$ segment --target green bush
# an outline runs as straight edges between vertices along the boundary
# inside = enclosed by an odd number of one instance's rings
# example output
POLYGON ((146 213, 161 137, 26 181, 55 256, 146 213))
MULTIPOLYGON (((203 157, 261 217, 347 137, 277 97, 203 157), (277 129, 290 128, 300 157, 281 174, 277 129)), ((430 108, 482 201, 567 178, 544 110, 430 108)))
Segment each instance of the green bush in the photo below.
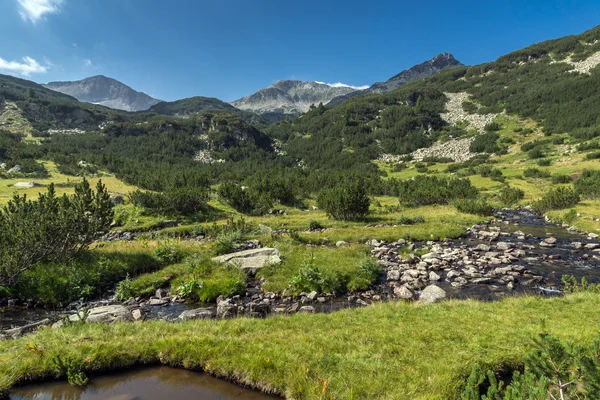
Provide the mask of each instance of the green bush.
POLYGON ((499 123, 494 121, 485 125, 484 128, 485 131, 488 132, 498 131, 502 129, 502 125, 499 123))
POLYGON ((528 167, 523 173, 523 177, 530 178, 537 178, 539 179, 548 178, 551 176, 550 172, 533 167, 528 167))
POLYGON ((525 143, 521 145, 521 149, 523 152, 527 152, 537 147, 544 146, 551 143, 551 140, 547 139, 539 139, 529 142, 525 143))
POLYGON ((433 156, 423 157, 422 162, 428 163, 426 164, 431 165, 438 163, 450 163, 454 161, 453 159, 448 157, 433 156))
POLYGON ((412 217, 410 216, 399 216, 397 220, 397 223, 403 225, 411 225, 420 224, 425 222, 425 220, 424 216, 420 215, 412 217))
POLYGON ((550 166, 552 164, 552 160, 548 158, 542 158, 537 161, 537 165, 540 166, 550 166))
POLYGON ((263 214, 273 207, 273 201, 267 196, 260 196, 255 190, 233 183, 222 183, 218 190, 219 196, 230 206, 241 213, 253 215, 263 214))
POLYGON ((552 175, 551 180, 552 183, 555 184, 565 184, 572 183, 573 181, 572 177, 568 175, 563 175, 557 174, 559 175, 552 175))
POLYGON ((337 220, 358 220, 362 219, 368 214, 369 210, 370 201, 364 184, 360 183, 345 183, 330 189, 326 189, 320 192, 318 200, 319 207, 326 211, 329 216, 337 220))
POLYGON ((536 147, 534 148, 528 152, 528 157, 531 159, 539 159, 545 157, 545 155, 543 151, 540 147, 536 147))
POLYGON ((587 160, 593 160, 600 159, 600 152, 591 152, 593 153, 588 153, 585 158, 587 160))
POLYGON ((550 210, 570 208, 579 203, 580 197, 576 191, 567 187, 559 187, 549 191, 538 201, 534 202, 533 206, 536 211, 540 213, 544 213, 550 210))
POLYGON ((368 288, 381 274, 383 270, 376 260, 371 257, 366 257, 359 267, 357 275, 349 281, 348 285, 348 289, 352 291, 357 290, 364 290, 368 288))
POLYGON ((511 206, 523 199, 525 194, 524 191, 518 188, 511 188, 507 186, 500 190, 499 199, 503 204, 507 206, 511 206))
POLYGON ((587 199, 595 200, 600 198, 600 170, 584 170, 581 175, 574 183, 574 187, 578 194, 583 197, 587 199))
POLYGON ((309 220, 308 229, 309 231, 313 231, 323 229, 323 227, 318 221, 314 220, 310 219, 312 220, 309 220))
POLYGON ((52 184, 46 193, 40 193, 37 200, 33 201, 15 194, 13 198, 0 212, 0 285, 11 287, 17 284, 24 272, 41 263, 54 263, 65 264, 78 257, 97 238, 99 234, 108 230, 113 217, 112 204, 105 186, 99 181, 95 192, 85 179, 76 185, 74 195, 58 197, 52 184))
POLYGON ((493 214, 493 207, 487 203, 487 200, 483 198, 478 198, 476 199, 464 199, 456 200, 452 203, 457 209, 459 211, 465 213, 478 215, 485 216, 489 216, 493 214))
POLYGON ((172 240, 160 242, 156 249, 154 250, 153 255, 161 264, 166 265, 174 264, 179 262, 183 259, 184 255, 183 251, 179 243, 172 240))
POLYGON ((478 192, 476 188, 472 185, 469 179, 449 179, 441 177, 427 176, 418 176, 412 179, 398 182, 398 195, 400 203, 409 207, 416 207, 424 205, 441 204, 449 204, 452 200, 464 198, 473 198, 477 196, 478 192))
POLYGON ((497 133, 491 132, 487 132, 487 133, 476 136, 475 140, 470 144, 469 151, 476 153, 494 153, 499 152, 500 148, 497 143, 499 136, 497 133))
POLYGON ((491 371, 484 372, 477 366, 473 368, 461 397, 462 400, 506 400, 529 399, 535 400, 556 399, 568 400, 583 399, 600 399, 600 362, 598 356, 598 348, 600 341, 597 337, 592 344, 584 346, 561 342, 559 338, 542 331, 534 342, 534 347, 524 359, 523 370, 515 370, 510 379, 500 379, 491 371))
POLYGON ((137 190, 129 194, 130 201, 135 205, 141 207, 163 214, 170 215, 180 215, 189 216, 206 209, 209 198, 209 191, 204 188, 183 188, 171 190, 163 193, 146 192, 137 190))

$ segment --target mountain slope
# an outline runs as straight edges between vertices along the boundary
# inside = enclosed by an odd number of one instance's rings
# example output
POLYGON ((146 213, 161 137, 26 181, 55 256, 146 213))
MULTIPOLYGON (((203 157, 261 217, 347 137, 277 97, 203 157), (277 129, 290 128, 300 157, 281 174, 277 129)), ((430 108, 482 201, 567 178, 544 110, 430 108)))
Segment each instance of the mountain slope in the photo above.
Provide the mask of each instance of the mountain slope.
POLYGON ((199 96, 183 99, 171 102, 160 102, 152 106, 148 111, 164 115, 179 117, 188 117, 196 114, 208 112, 209 113, 234 113, 242 117, 246 122, 253 123, 264 123, 264 120, 259 116, 251 112, 241 110, 231 105, 216 98, 212 98, 199 96))
POLYGON ((15 118, 2 118, 7 113, 17 114, 28 120, 27 124, 37 132, 45 132, 51 130, 96 130, 100 129, 99 125, 114 118, 119 114, 124 114, 120 111, 112 110, 103 106, 81 102, 72 96, 48 89, 34 82, 5 75, 0 75, 0 119, 2 123, 0 128, 11 129, 20 127, 14 126, 15 118))
POLYGON ((266 88, 261 89, 255 93, 232 102, 231 104, 240 109, 254 112, 258 114, 266 114, 272 116, 280 115, 282 120, 286 116, 295 116, 308 111, 311 105, 325 104, 337 96, 344 95, 356 91, 356 89, 348 86, 334 86, 316 82, 306 82, 294 80, 282 80, 266 88))
POLYGON ((406 84, 415 80, 427 77, 432 76, 446 69, 459 66, 463 66, 463 64, 456 60, 452 54, 448 53, 442 53, 429 60, 403 71, 384 82, 377 82, 367 89, 359 91, 355 91, 332 99, 327 105, 330 106, 335 106, 350 98, 363 94, 374 93, 384 93, 398 88, 406 84))
POLYGON ((72 96, 81 101, 102 105, 110 108, 128 111, 141 111, 146 110, 160 101, 149 96, 144 93, 136 91, 124 84, 114 79, 103 76, 96 76, 77 81, 51 82, 43 86, 49 89, 72 96))

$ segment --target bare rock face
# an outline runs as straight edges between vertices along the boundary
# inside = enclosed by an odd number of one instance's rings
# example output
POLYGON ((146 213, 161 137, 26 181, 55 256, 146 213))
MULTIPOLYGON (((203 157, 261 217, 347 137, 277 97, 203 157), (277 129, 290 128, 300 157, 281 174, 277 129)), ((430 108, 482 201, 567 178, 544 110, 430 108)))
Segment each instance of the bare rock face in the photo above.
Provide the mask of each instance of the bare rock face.
POLYGON ((227 263, 237 265, 243 270, 249 273, 254 273, 265 266, 278 264, 281 262, 280 253, 276 248, 260 248, 258 249, 253 249, 224 255, 213 258, 213 261, 221 263, 227 263))
POLYGON ((75 97, 79 101, 102 105, 111 108, 128 111, 141 111, 149 109, 151 106, 160 102, 160 100, 155 99, 141 92, 137 92, 128 86, 114 79, 103 76, 95 76, 78 81, 56 82, 51 82, 42 86, 52 90, 75 97))

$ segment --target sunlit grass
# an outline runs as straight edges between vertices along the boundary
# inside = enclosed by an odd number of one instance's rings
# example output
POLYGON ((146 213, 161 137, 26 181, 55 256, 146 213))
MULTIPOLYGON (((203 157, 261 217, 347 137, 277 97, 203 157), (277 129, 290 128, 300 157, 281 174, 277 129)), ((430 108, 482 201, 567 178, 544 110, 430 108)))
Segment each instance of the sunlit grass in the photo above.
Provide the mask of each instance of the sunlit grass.
POLYGON ((576 343, 590 342, 597 334, 597 307, 600 297, 594 294, 581 294, 558 298, 519 297, 491 303, 474 301, 451 301, 424 306, 407 303, 391 303, 327 314, 283 316, 263 320, 241 319, 218 321, 193 321, 175 324, 161 322, 100 324, 92 324, 61 329, 44 329, 37 334, 12 341, 0 342, 0 390, 5 392, 17 382, 56 376, 51 359, 58 354, 79 361, 87 372, 158 363, 203 371, 266 391, 277 392, 289 398, 313 399, 322 398, 323 381, 327 380, 328 394, 337 399, 414 399, 441 400, 457 398, 473 364, 477 363, 496 370, 513 368, 519 365, 544 321, 548 331, 576 343), (31 351, 31 346, 42 352, 31 351))

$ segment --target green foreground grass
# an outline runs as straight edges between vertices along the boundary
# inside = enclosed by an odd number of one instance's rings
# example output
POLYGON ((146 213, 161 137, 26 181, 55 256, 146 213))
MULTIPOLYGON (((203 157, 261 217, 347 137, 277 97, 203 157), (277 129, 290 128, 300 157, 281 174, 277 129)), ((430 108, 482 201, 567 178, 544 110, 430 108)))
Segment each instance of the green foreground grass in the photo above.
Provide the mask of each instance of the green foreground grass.
POLYGON ((17 383, 57 377, 52 362, 53 356, 71 357, 82 365, 86 372, 98 372, 144 364, 161 364, 203 371, 269 392, 278 393, 288 398, 318 399, 323 398, 352 399, 446 399, 457 398, 474 363, 497 370, 508 370, 519 366, 545 320, 547 330, 563 339, 581 343, 591 341, 597 334, 599 294, 583 293, 560 298, 518 297, 497 302, 451 301, 423 306, 410 303, 388 303, 357 310, 347 310, 331 314, 280 316, 264 320, 244 319, 213 321, 196 321, 174 324, 164 322, 120 323, 110 325, 90 324, 54 330, 46 328, 31 336, 0 343, 0 392, 5 394, 17 383), (323 384, 327 380, 327 394, 323 396, 323 384))

